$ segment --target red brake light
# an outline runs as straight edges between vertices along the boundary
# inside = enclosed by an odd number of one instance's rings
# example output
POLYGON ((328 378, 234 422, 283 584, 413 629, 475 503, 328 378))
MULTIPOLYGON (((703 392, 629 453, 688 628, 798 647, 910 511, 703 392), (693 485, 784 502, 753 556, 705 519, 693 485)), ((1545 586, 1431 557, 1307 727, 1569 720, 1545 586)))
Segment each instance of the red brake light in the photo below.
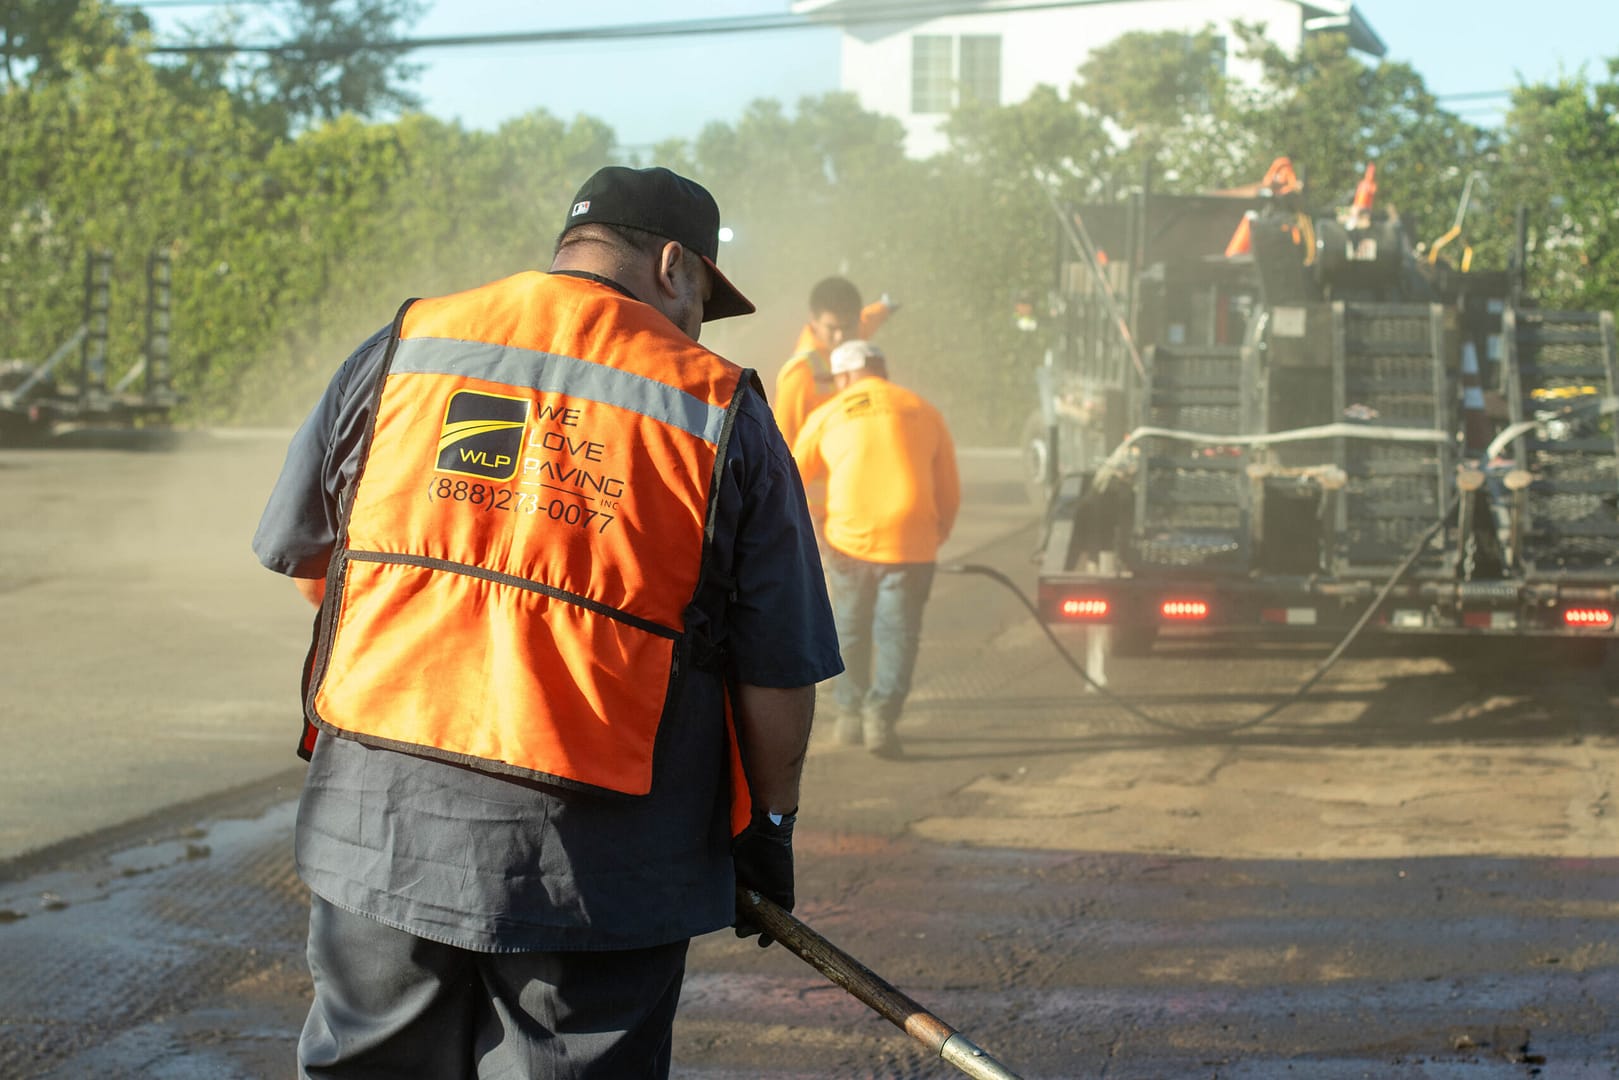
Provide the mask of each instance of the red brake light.
POLYGON ((1209 606, 1206 601, 1189 599, 1181 600, 1174 599, 1164 601, 1160 607, 1161 613, 1165 619, 1184 620, 1199 620, 1207 618, 1209 611, 1209 606))
POLYGON ((1108 601, 1102 598, 1068 598, 1061 603, 1061 612, 1064 617, 1080 619, 1091 618, 1100 618, 1106 616, 1110 609, 1108 601))
POLYGON ((1576 627, 1606 628, 1613 626, 1614 616, 1612 610, 1601 608, 1568 608, 1563 611, 1563 618, 1566 625, 1576 627))

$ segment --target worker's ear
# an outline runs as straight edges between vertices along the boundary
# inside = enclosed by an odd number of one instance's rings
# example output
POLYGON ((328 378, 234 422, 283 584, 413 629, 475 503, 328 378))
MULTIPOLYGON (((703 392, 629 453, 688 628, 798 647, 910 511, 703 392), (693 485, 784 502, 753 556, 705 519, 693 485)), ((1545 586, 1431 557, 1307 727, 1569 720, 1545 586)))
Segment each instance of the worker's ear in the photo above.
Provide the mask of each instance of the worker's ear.
POLYGON ((660 249, 655 276, 655 283, 660 292, 672 299, 677 299, 680 295, 678 276, 683 267, 683 262, 688 256, 682 245, 674 241, 669 241, 660 249))

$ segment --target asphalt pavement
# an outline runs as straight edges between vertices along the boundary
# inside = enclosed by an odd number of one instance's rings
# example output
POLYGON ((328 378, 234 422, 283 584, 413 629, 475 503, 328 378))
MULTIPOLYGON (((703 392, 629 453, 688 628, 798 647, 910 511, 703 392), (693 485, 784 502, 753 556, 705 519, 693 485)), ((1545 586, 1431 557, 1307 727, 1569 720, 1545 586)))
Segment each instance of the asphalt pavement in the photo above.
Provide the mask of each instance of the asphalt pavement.
MULTIPOLYGON (((915 697, 900 730, 906 757, 892 762, 831 744, 825 723, 811 745, 799 828, 800 917, 1027 1078, 1070 1078, 1619 1077, 1619 831, 1612 789, 1618 755, 1611 674, 1526 650, 1470 662, 1382 644, 1356 650, 1308 697, 1257 728, 1242 721, 1289 694, 1326 651, 1321 643, 1163 643, 1150 658, 1111 663, 1108 683, 1143 713, 1085 690, 1013 596, 986 578, 941 575, 929 609, 915 697)), ((286 1075, 309 987, 301 956, 305 897, 291 870, 290 686, 306 640, 308 609, 244 550, 276 461, 261 445, 162 457, 0 457, 0 493, 40 524, 0 538, 0 616, 10 625, 0 730, 38 759, 7 758, 0 800, 12 860, 0 865, 0 956, 12 977, 0 987, 0 1075, 232 1080, 286 1075)), ((676 1076, 696 1080, 959 1076, 778 946, 762 951, 724 931, 695 941, 676 1029, 676 1076)), ((1008 453, 967 454, 969 506, 945 559, 985 562, 1031 588, 1037 533, 1008 453)))
MULTIPOLYGON (((0 687, 0 737, 11 752, 0 760, 0 864, 27 858, 27 865, 47 865, 51 850, 108 830, 140 831, 142 821, 190 803, 200 810, 244 787, 296 781, 294 746, 299 733, 298 677, 310 640, 313 613, 285 578, 260 568, 248 545, 276 475, 291 431, 197 432, 170 450, 0 449, 0 496, 8 523, 0 532, 0 687)), ((1029 521, 1012 451, 963 449, 961 458, 970 503, 941 557, 955 557, 1029 521)))

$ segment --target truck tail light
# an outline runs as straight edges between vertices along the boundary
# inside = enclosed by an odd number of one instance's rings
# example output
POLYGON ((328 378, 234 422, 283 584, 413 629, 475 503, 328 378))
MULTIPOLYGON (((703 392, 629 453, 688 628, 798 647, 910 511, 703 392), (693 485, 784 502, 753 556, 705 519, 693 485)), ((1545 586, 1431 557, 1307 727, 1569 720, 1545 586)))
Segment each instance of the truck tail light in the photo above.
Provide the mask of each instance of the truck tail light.
POLYGON ((1609 608, 1571 607, 1563 610, 1563 622, 1570 627, 1597 628, 1611 628, 1614 621, 1614 614, 1609 608))
POLYGON ((1111 607, 1105 598, 1095 597, 1068 597, 1061 602, 1060 610, 1063 617, 1071 619, 1099 619, 1108 615, 1111 607))
POLYGON ((1160 604, 1160 613, 1165 619, 1176 620, 1188 620, 1192 621, 1206 619, 1209 613, 1209 605, 1205 601, 1194 599, 1167 599, 1160 604))

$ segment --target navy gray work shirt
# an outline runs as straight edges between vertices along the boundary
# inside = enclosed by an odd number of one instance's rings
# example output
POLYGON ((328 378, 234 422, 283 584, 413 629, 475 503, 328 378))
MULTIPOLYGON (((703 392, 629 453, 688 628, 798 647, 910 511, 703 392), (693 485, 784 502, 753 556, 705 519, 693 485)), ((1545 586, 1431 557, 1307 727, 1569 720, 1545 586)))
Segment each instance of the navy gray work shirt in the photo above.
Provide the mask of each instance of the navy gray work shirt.
MULTIPOLYGON (((729 926, 734 918, 734 882, 729 850, 729 793, 721 679, 707 673, 685 680, 681 698, 668 713, 650 795, 634 799, 588 795, 378 748, 322 732, 311 759, 296 823, 296 856, 299 873, 310 889, 332 903, 426 938, 478 951, 631 949, 671 942, 729 926)), ((744 684, 785 688, 816 684, 843 670, 801 481, 766 402, 745 385, 719 489, 717 554, 732 567, 737 594, 726 615, 729 674, 744 684)), ((354 480, 389 334, 384 328, 348 357, 297 434, 254 537, 253 549, 265 567, 295 577, 323 577, 337 535, 339 506, 354 480)))

